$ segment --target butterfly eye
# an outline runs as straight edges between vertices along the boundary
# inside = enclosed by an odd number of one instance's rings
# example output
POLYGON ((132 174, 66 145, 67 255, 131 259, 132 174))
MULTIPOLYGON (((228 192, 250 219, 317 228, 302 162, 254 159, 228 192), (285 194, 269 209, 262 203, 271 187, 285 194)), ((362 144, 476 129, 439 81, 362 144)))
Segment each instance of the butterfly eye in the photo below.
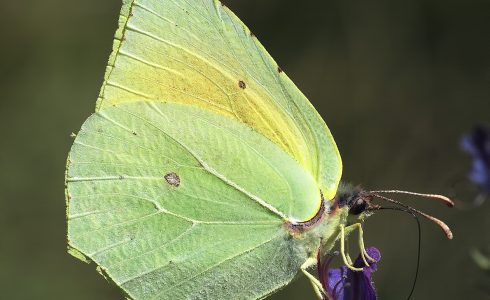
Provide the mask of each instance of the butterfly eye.
POLYGON ((354 215, 358 215, 365 211, 368 205, 367 201, 365 201, 365 199, 361 197, 360 197, 353 201, 353 202, 349 210, 349 214, 354 215))

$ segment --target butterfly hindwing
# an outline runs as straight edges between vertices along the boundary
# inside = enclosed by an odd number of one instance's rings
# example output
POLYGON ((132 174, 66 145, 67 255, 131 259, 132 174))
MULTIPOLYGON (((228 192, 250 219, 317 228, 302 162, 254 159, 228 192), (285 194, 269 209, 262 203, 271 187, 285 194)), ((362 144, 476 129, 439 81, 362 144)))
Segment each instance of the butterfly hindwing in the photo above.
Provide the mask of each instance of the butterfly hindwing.
POLYGON ((186 105, 148 102, 122 104, 99 111, 87 120, 77 136, 68 161, 67 181, 69 240, 70 246, 98 264, 113 281, 135 299, 252 299, 264 297, 291 281, 307 257, 304 241, 292 239, 284 224, 284 218, 303 218, 311 212, 312 199, 319 197, 314 179, 279 147, 241 123, 232 121, 221 115, 186 105), (252 173, 242 171, 259 167, 252 173), (289 215, 300 212, 304 215, 289 215))

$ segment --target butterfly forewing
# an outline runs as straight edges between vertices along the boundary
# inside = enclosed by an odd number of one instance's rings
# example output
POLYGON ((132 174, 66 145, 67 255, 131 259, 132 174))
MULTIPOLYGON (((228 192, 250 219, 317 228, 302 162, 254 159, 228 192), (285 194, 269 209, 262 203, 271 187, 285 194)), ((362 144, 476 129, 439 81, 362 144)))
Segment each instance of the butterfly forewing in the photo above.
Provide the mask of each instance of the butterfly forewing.
POLYGON ((116 103, 144 100, 184 103, 215 112, 243 123, 256 130, 279 146, 302 165, 317 180, 327 199, 333 198, 341 175, 341 161, 334 141, 324 122, 304 96, 282 71, 244 24, 229 10, 218 1, 206 0, 197 1, 183 0, 138 0, 125 2, 120 20, 122 28, 118 31, 98 104, 99 111, 116 103))

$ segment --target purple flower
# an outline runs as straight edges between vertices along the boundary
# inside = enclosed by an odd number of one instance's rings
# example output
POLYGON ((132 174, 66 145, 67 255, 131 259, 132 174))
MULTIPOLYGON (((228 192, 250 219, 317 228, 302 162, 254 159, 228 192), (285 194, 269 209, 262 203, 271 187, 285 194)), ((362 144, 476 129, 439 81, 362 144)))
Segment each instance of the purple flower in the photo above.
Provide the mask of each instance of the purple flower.
POLYGON ((366 249, 368 254, 376 261, 373 262, 368 259, 369 267, 365 265, 360 254, 354 263, 354 267, 360 268, 364 267, 363 271, 352 271, 345 266, 333 269, 329 269, 329 266, 334 257, 329 255, 323 263, 320 261, 320 257, 318 257, 318 265, 319 279, 328 295, 324 300, 376 300, 377 298, 376 292, 371 278, 373 273, 377 268, 377 264, 381 257, 379 250, 374 247, 371 247, 366 249))
POLYGON ((490 128, 483 126, 477 126, 472 132, 464 136, 463 137, 461 143, 463 150, 471 155, 473 160, 472 164, 472 168, 469 174, 470 180, 478 186, 484 193, 490 193, 490 128))

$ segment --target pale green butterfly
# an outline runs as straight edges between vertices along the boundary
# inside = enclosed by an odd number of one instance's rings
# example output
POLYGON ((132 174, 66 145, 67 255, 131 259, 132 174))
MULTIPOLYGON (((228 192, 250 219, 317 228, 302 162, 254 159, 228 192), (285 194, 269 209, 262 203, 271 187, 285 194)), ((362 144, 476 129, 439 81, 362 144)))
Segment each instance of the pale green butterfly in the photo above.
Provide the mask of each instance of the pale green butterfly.
MULTIPOLYGON (((363 212, 349 214, 349 209, 364 207, 369 199, 353 198, 343 205, 333 201, 341 178, 342 162, 335 143, 325 123, 305 97, 282 71, 244 24, 217 0, 124 0, 115 40, 95 113, 85 122, 77 136, 68 158, 66 184, 69 252, 83 260, 96 262, 99 271, 112 280, 133 299, 263 299, 291 282, 300 270, 311 280, 318 295, 322 297, 322 286, 306 269, 316 263, 317 252, 328 253, 338 239, 358 225, 365 216, 363 212)), ((366 253, 360 237, 361 253, 366 253)))

